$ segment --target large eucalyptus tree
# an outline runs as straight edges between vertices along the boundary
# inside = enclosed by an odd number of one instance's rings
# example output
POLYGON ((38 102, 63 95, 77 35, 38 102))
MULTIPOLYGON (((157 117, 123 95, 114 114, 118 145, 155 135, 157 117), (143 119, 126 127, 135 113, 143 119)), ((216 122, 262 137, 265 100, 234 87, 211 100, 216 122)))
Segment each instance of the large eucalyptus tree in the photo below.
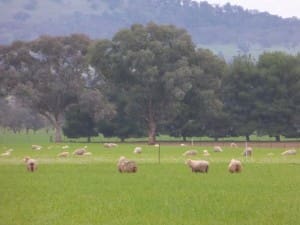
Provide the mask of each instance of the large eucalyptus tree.
POLYGON ((104 40, 97 42, 91 51, 90 63, 96 68, 98 72, 105 76, 106 80, 114 84, 113 90, 120 95, 126 96, 126 107, 125 112, 128 117, 133 118, 143 126, 147 127, 149 144, 155 144, 158 125, 163 121, 170 119, 176 114, 176 109, 179 100, 182 100, 186 93, 192 86, 192 80, 188 77, 192 72, 190 66, 193 65, 192 57, 195 53, 195 46, 192 41, 190 36, 185 30, 169 25, 157 25, 153 23, 145 25, 133 25, 128 29, 122 30, 115 34, 112 40, 104 40))

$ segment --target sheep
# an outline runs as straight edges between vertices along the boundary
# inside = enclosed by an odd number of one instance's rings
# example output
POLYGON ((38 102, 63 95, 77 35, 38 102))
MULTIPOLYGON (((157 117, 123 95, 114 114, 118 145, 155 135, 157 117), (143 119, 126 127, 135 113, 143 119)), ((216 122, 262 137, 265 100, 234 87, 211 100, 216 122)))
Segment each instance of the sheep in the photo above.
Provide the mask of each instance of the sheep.
POLYGON ((223 151, 221 147, 219 146, 214 146, 213 150, 215 151, 213 152, 222 152, 223 151))
POLYGON ((117 144, 113 143, 104 143, 104 147, 110 148, 115 147, 117 147, 117 144))
POLYGON ((1 156, 10 156, 12 151, 14 150, 12 149, 8 149, 7 151, 1 154, 1 156))
POLYGON ((27 155, 24 159, 25 164, 26 162, 27 171, 32 172, 36 171, 37 169, 37 162, 36 160, 31 158, 28 156, 27 155))
POLYGON ((235 148, 239 147, 238 146, 237 144, 232 142, 231 144, 230 142, 230 147, 235 148))
POLYGON ((155 144, 154 147, 159 147, 160 145, 159 144, 155 144))
POLYGON ((76 149, 73 153, 73 155, 85 155, 83 154, 87 151, 86 150, 85 148, 78 148, 80 149, 76 149))
POLYGON ((133 173, 137 172, 137 167, 136 163, 132 160, 129 160, 123 156, 122 155, 119 159, 117 164, 118 170, 121 173, 133 173))
POLYGON ((141 147, 137 147, 134 149, 134 153, 137 154, 138 154, 142 153, 142 148, 141 147))
POLYGON ((243 153, 243 156, 252 156, 253 151, 252 147, 246 147, 246 148, 243 153))
POLYGON ((230 173, 238 173, 242 171, 242 165, 240 161, 235 159, 231 159, 231 160, 228 166, 228 169, 230 173))
POLYGON ((210 154, 207 150, 203 150, 203 155, 206 156, 210 156, 210 154))
POLYGON ((284 156, 285 155, 296 155, 297 151, 295 149, 292 149, 285 151, 280 154, 284 156))
POLYGON ((91 156, 93 154, 90 152, 84 152, 84 154, 82 155, 87 156, 91 156))
POLYGON ((207 173, 208 171, 209 166, 209 162, 204 160, 194 160, 188 159, 186 162, 186 163, 192 170, 192 172, 194 172, 207 173))
POLYGON ((186 151, 184 154, 183 152, 183 156, 193 156, 197 155, 198 151, 196 150, 190 150, 186 151))
POLYGON ((69 156, 69 152, 65 151, 60 153, 56 156, 61 157, 65 157, 69 156))
POLYGON ((63 146, 62 145, 62 149, 68 149, 70 147, 67 145, 63 146))
POLYGON ((36 145, 35 144, 30 147, 34 150, 41 150, 42 148, 42 146, 36 145))
POLYGON ((181 143, 181 144, 179 145, 183 147, 187 145, 183 143, 181 143))

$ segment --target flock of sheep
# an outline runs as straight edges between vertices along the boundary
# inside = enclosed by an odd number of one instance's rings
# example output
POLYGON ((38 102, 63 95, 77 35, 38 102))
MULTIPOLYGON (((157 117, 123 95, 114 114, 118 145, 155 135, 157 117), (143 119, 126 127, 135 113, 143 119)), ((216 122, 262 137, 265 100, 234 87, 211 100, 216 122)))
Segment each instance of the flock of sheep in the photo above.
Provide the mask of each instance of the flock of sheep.
MULTIPOLYGON (((121 156, 117 163, 117 168, 120 173, 133 173, 137 172, 138 168, 136 162, 125 157, 121 156)), ((190 167, 192 172, 207 173, 209 168, 209 162, 205 160, 197 160, 187 159, 185 163, 189 167, 190 167)), ((242 171, 242 162, 236 159, 231 159, 228 166, 228 171, 231 173, 238 173, 242 171)), ((26 167, 29 172, 33 172, 37 170, 37 160, 33 159, 27 155, 23 160, 25 161, 26 167)), ((93 154, 87 151, 87 145, 82 148, 77 149, 71 154, 79 156, 88 156, 93 154)), ((183 156, 194 156, 198 154, 198 150, 189 150, 185 152, 184 151, 183 156)), ((243 156, 252 156, 253 152, 252 147, 246 147, 243 153, 243 156)), ((290 149, 285 151, 280 154, 282 155, 294 155, 298 152, 294 149, 290 149)), ((57 157, 67 157, 70 155, 69 151, 65 151, 58 153, 57 157)), ((103 147, 110 148, 117 147, 118 145, 114 143, 105 143, 103 147)), ((142 147, 135 147, 133 153, 136 154, 142 154, 142 147)), ((9 156, 14 149, 7 149, 1 156, 9 156)), ((214 152, 223 152, 223 149, 219 146, 214 146, 213 149, 214 152)), ((43 146, 36 145, 32 145, 32 150, 41 150, 43 146)), ((210 154, 207 150, 203 150, 203 156, 210 156, 210 154)), ((236 149, 237 145, 234 143, 231 143, 230 146, 236 149)), ((65 150, 70 147, 66 145, 61 148, 65 150)), ((155 145, 155 147, 159 147, 159 145, 155 145)), ((181 146, 185 146, 183 143, 181 146)))

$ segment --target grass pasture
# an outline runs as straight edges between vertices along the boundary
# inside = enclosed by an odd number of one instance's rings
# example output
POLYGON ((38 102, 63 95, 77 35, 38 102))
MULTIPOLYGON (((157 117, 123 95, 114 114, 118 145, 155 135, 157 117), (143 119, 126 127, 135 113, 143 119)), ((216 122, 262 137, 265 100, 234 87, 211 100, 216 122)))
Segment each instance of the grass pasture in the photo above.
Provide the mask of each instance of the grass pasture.
MULTIPOLYGON (((291 225, 298 224, 300 220, 299 210, 300 206, 300 197, 299 193, 300 183, 300 156, 281 156, 282 148, 254 148, 254 157, 245 159, 242 155, 242 147, 236 149, 224 146, 224 153, 214 153, 211 146, 196 146, 162 145, 160 153, 160 165, 158 161, 158 147, 139 144, 143 149, 143 153, 139 155, 132 154, 136 144, 122 144, 115 148, 110 149, 104 148, 102 144, 87 144, 89 150, 94 155, 82 157, 71 156, 63 159, 56 156, 62 149, 63 144, 57 144, 42 143, 43 149, 39 151, 31 150, 29 142, 15 142, 0 144, 1 153, 8 148, 14 149, 10 157, 0 157, 0 225, 112 225, 134 225, 147 224, 164 225, 168 224, 189 225, 199 224, 214 225, 238 224, 291 225), (198 150, 200 154, 191 158, 202 158, 201 153, 203 149, 207 149, 212 155, 206 158, 211 162, 208 174, 193 174, 184 163, 186 157, 181 154, 191 148, 198 150), (117 160, 122 155, 135 160, 138 164, 138 172, 134 174, 121 174, 117 172, 116 165, 117 160), (244 168, 242 174, 229 174, 227 170, 228 161, 232 158, 242 159, 244 168), (34 173, 27 172, 22 159, 26 154, 38 159, 39 165, 38 171, 34 173)), ((86 144, 68 143, 70 152, 86 144)))

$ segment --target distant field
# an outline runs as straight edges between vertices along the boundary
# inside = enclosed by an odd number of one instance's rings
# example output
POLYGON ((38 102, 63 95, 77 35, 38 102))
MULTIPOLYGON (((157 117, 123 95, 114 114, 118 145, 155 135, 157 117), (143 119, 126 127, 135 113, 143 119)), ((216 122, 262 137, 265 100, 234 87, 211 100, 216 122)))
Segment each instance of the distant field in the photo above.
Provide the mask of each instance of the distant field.
POLYGON ((0 141, 0 154, 9 148, 14 148, 10 157, 0 157, 0 225, 94 225, 98 224, 113 225, 131 225, 150 224, 160 225, 173 224, 192 225, 197 224, 220 225, 261 224, 268 225, 297 224, 300 220, 299 210, 300 202, 299 192, 300 182, 300 156, 281 156, 282 148, 254 148, 254 155, 250 158, 244 158, 242 154, 244 145, 234 148, 223 145, 223 153, 213 153, 211 145, 180 146, 179 144, 162 144, 160 148, 160 163, 158 158, 159 148, 140 143, 144 151, 139 156, 132 153, 137 144, 124 143, 113 149, 106 148, 100 143, 67 143, 59 144, 49 143, 47 138, 42 135, 38 138, 41 142, 21 136, 15 136, 15 141, 6 137, 5 142, 0 141), (191 158, 205 159, 202 155, 202 150, 207 149, 211 155, 206 158, 210 163, 210 168, 208 174, 193 174, 184 162, 187 158, 182 155, 187 149, 197 149, 200 154, 191 158), (121 174, 117 171, 116 163, 121 154, 136 161, 138 165, 138 172, 134 174, 121 174), (75 149, 86 145, 92 156, 72 156, 63 159, 56 157, 64 145, 70 146, 67 150, 71 152, 75 149), (243 163, 243 172, 239 174, 229 174, 227 170, 228 161, 232 158, 240 159, 243 163), (38 159, 39 165, 37 172, 28 173, 22 160, 26 154, 38 159), (30 149, 31 144, 39 144, 44 147, 39 151, 30 149))

